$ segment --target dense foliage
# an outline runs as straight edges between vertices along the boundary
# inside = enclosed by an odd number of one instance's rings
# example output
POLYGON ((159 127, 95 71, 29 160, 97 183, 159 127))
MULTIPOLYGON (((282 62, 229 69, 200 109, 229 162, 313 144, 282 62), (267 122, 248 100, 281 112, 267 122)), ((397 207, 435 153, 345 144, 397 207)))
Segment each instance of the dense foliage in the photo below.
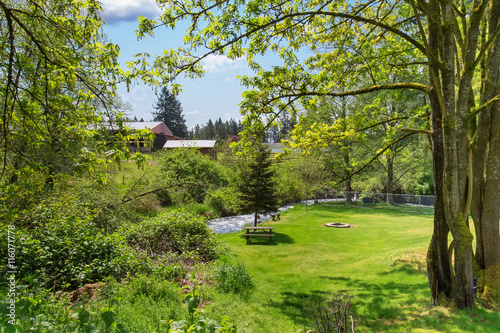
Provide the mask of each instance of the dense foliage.
POLYGON ((155 217, 145 220, 137 226, 127 226, 123 232, 126 236, 127 242, 135 248, 143 251, 153 258, 157 258, 165 255, 171 252, 179 254, 193 253, 199 258, 206 261, 216 259, 225 250, 221 243, 220 243, 201 217, 185 211, 175 211, 162 213, 155 217))
POLYGON ((180 185, 166 191, 162 191, 157 194, 161 201, 168 202, 168 197, 174 204, 188 203, 193 201, 199 203, 203 202, 207 191, 211 188, 223 186, 228 184, 227 171, 224 167, 217 163, 209 156, 201 154, 193 147, 188 149, 176 149, 161 153, 158 159, 159 166, 156 176, 156 183, 158 186, 174 184, 180 185))

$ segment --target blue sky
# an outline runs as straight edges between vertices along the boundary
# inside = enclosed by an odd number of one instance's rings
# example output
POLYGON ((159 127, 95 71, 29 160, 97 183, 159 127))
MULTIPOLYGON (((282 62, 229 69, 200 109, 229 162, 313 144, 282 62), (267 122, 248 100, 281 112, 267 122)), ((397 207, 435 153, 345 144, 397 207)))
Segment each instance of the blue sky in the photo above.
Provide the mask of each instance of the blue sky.
MULTIPOLYGON (((203 63, 206 73, 204 77, 195 80, 189 79, 183 79, 179 80, 183 87, 183 91, 178 97, 183 107, 187 125, 189 129, 196 124, 204 124, 210 119, 214 120, 220 117, 224 121, 230 118, 240 119, 238 104, 242 101, 241 95, 244 89, 236 77, 238 75, 248 75, 253 73, 247 68, 245 60, 232 61, 222 56, 211 56, 203 63)), ((182 24, 175 32, 162 27, 155 32, 155 38, 148 37, 138 42, 135 34, 138 14, 153 18, 158 14, 159 10, 154 0, 101 0, 105 12, 103 17, 107 24, 104 30, 113 43, 118 44, 121 50, 120 62, 125 68, 125 62, 132 59, 135 54, 146 51, 152 55, 160 54, 164 49, 181 46, 183 33, 182 24)), ((152 106, 158 98, 153 89, 141 84, 133 84, 128 93, 125 86, 119 87, 119 93, 123 100, 130 103, 132 107, 132 114, 147 121, 151 119, 152 106)), ((278 61, 279 57, 271 55, 264 60, 270 65, 278 61)))

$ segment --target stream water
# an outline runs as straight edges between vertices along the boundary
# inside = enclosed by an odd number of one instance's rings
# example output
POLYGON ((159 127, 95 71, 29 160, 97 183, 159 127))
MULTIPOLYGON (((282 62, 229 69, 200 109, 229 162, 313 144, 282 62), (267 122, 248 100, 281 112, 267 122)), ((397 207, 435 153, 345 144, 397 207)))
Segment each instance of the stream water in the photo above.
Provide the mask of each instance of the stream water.
MULTIPOLYGON (((228 233, 241 231, 244 226, 248 225, 252 225, 254 220, 254 214, 248 214, 246 215, 242 215, 223 217, 215 219, 209 220, 207 223, 210 228, 216 233, 228 233)), ((345 200, 346 199, 321 199, 316 202, 330 202, 334 201, 345 200)), ((290 205, 288 206, 284 206, 279 209, 280 213, 294 207, 294 205, 290 205)), ((266 221, 272 217, 269 215, 261 215, 261 221, 266 221)), ((306 204, 311 205, 315 203, 314 200, 308 200, 306 204)), ((307 201, 303 201, 299 203, 304 205, 307 201)))

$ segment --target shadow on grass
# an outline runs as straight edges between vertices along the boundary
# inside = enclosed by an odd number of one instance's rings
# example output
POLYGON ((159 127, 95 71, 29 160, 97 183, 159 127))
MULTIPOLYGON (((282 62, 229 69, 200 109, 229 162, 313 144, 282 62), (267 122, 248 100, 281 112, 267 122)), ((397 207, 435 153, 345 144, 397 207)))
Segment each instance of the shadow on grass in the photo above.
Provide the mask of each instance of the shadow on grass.
MULTIPOLYGON (((364 332, 389 332, 412 331, 418 329, 432 329, 442 332, 499 332, 497 323, 500 322, 500 314, 480 308, 472 310, 452 310, 444 308, 432 308, 430 298, 426 300, 425 295, 429 294, 428 282, 407 284, 401 278, 402 272, 409 274, 424 274, 409 265, 398 265, 391 270, 380 275, 389 276, 394 273, 394 281, 379 283, 372 283, 368 281, 339 276, 319 276, 320 279, 328 279, 334 283, 339 282, 339 293, 350 294, 352 305, 351 310, 357 326, 364 327, 364 332)), ((312 305, 331 300, 334 295, 324 291, 314 290, 308 293, 287 291, 280 293, 280 299, 271 299, 267 305, 278 309, 298 326, 310 329, 313 324, 311 313, 312 305)))
POLYGON ((297 326, 305 329, 310 328, 312 321, 311 311, 314 304, 320 304, 325 302, 333 296, 327 292, 318 290, 314 290, 309 293, 295 292, 288 291, 281 293, 281 299, 274 300, 272 299, 269 300, 268 306, 278 308, 285 315, 291 318, 297 326))
MULTIPOLYGON (((250 242, 246 245, 257 245, 272 246, 276 246, 279 244, 291 244, 295 243, 294 239, 289 236, 289 235, 281 233, 274 232, 274 237, 273 235, 272 241, 269 241, 269 237, 262 236, 258 237, 254 237, 250 236, 250 242)), ((246 241, 246 236, 242 235, 239 237, 246 241)))

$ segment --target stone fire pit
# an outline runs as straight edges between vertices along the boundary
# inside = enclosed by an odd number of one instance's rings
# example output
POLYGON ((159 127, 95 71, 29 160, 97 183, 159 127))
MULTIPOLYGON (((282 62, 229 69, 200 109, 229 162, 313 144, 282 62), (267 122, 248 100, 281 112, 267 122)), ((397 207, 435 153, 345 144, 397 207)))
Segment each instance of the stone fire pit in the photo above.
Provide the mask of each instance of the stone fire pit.
POLYGON ((346 223, 325 223, 327 224, 323 224, 323 226, 327 227, 342 228, 350 228, 355 227, 351 225, 346 223))

